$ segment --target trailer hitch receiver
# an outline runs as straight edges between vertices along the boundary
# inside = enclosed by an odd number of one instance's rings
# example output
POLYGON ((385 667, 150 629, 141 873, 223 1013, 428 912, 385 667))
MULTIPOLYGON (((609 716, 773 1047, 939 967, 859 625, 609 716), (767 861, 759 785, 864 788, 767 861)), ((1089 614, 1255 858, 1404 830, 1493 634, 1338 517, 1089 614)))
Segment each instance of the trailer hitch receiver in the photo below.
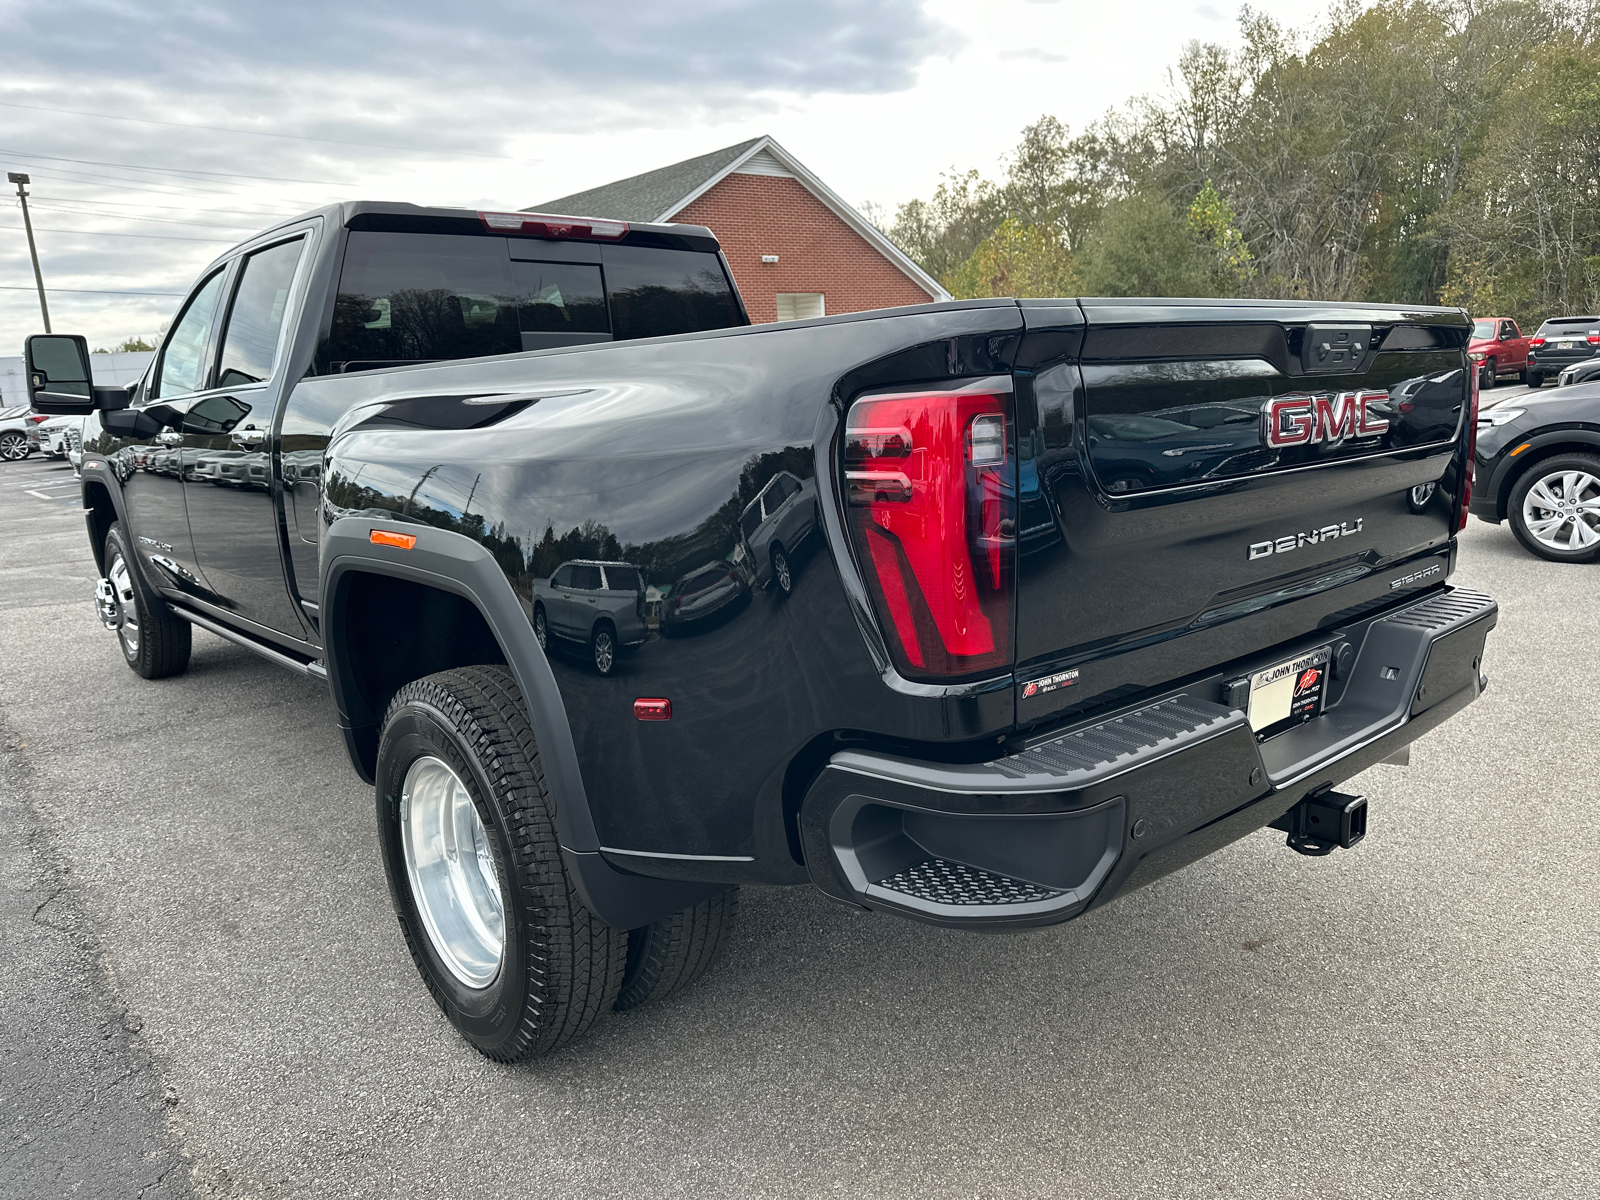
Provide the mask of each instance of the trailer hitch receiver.
POLYGON ((1286 844, 1296 852, 1311 856, 1324 856, 1339 848, 1350 848, 1364 837, 1367 829, 1368 808, 1365 797, 1337 793, 1326 787, 1308 795, 1270 826, 1287 833, 1286 844))

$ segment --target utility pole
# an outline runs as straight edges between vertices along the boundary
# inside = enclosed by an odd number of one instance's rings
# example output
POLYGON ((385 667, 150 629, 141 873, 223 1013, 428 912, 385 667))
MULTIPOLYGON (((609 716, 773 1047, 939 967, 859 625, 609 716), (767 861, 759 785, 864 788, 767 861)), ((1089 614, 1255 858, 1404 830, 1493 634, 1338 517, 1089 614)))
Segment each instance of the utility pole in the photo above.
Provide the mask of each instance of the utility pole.
POLYGON ((27 194, 24 187, 32 181, 27 173, 8 173, 8 181, 15 185, 21 205, 27 238, 43 319, 45 334, 52 333, 45 291, 27 203, 27 194))

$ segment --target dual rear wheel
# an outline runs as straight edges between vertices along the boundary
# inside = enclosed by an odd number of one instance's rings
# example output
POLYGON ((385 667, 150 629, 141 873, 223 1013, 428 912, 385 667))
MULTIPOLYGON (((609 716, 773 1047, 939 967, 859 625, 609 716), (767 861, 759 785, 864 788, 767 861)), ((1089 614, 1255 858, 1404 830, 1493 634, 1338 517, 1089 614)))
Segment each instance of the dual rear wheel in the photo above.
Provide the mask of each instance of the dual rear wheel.
POLYGON ((441 672, 403 686, 389 705, 380 742, 376 786, 380 838, 391 894, 410 953, 435 1000, 462 1035, 486 1056, 507 1063, 546 1053, 577 1037, 612 1013, 664 998, 698 979, 714 964, 731 931, 737 900, 732 890, 649 926, 630 931, 609 928, 585 908, 563 863, 554 825, 554 808, 520 692, 504 666, 479 666, 441 672))

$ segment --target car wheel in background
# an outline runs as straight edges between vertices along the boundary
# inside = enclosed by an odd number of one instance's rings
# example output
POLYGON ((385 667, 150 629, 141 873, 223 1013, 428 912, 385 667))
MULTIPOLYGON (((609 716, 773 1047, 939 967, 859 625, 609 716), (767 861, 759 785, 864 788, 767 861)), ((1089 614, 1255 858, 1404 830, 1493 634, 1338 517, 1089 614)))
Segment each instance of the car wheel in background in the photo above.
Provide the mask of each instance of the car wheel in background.
POLYGON ((592 659, 596 670, 602 676, 610 675, 615 666, 617 649, 615 633, 609 623, 597 623, 592 635, 591 642, 592 659))
POLYGON ((1513 531, 1526 548, 1548 560, 1562 562, 1589 562, 1600 556, 1600 457, 1584 454, 1566 454, 1546 459, 1531 466, 1513 487, 1507 507, 1513 531))
POLYGON ((104 548, 105 580, 96 599, 102 624, 115 632, 127 664, 145 679, 158 679, 180 674, 187 668, 192 650, 192 625, 173 614, 159 597, 145 589, 138 576, 119 521, 109 528, 104 548))
POLYGON ((1480 391, 1495 388, 1497 381, 1497 367, 1494 359, 1486 359, 1480 370, 1480 391))
POLYGON ((1542 386, 1544 377, 1541 372, 1525 372, 1525 381, 1527 386, 1533 389, 1537 389, 1542 386))
POLYGON ((430 992, 457 1030, 481 1053, 502 1063, 522 1060, 557 1048, 582 1034, 613 1009, 627 964, 628 934, 606 926, 584 908, 563 863, 542 765, 519 689, 505 667, 477 666, 441 672, 407 684, 397 692, 386 713, 377 759, 376 796, 381 846, 391 894, 408 948, 430 992))
POLYGON ((773 579, 776 593, 780 599, 790 594, 792 590, 793 583, 790 565, 785 552, 781 546, 776 546, 771 554, 773 579))
POLYGON ((737 889, 732 889, 674 915, 629 932, 627 968, 614 1009, 623 1012, 670 996, 699 980, 718 960, 731 934, 737 910, 737 889))
POLYGON ((542 650, 548 651, 548 623, 546 613, 542 606, 535 606, 532 623, 535 636, 538 643, 542 650))
POLYGON ((8 431, 0 435, 0 458, 9 461, 19 461, 28 457, 31 452, 31 448, 24 433, 16 431, 8 431))

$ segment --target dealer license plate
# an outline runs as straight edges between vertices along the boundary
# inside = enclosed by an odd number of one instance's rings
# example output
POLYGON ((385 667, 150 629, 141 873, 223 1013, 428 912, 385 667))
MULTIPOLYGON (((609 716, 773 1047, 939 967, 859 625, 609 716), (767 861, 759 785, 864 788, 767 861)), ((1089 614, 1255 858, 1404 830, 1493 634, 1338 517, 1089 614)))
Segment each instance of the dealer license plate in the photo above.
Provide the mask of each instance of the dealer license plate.
POLYGON ((1322 711, 1331 654, 1331 647, 1323 647, 1253 674, 1250 681, 1248 720, 1260 741, 1274 736, 1315 717, 1322 711))

